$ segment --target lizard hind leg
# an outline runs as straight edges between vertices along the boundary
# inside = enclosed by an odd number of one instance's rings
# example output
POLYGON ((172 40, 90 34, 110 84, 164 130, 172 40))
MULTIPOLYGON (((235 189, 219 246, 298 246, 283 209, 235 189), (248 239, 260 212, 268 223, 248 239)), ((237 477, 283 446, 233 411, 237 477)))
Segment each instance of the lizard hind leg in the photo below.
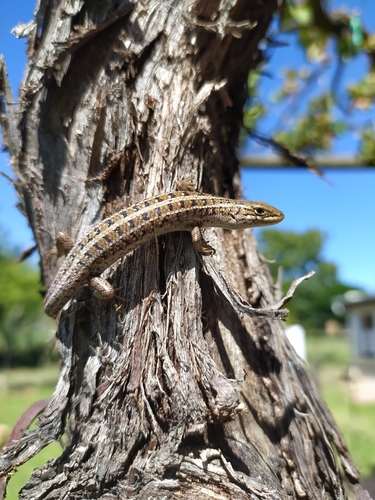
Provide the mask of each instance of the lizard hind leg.
POLYGON ((46 259, 45 264, 47 264, 51 258, 54 258, 53 265, 56 266, 57 261, 60 257, 64 256, 66 257, 74 245, 72 238, 68 234, 63 232, 59 232, 56 237, 55 247, 50 250, 47 255, 46 259))
POLYGON ((115 291, 111 284, 105 279, 100 277, 94 277, 89 280, 88 284, 94 291, 94 296, 102 300, 109 300, 113 298, 115 294, 115 291))

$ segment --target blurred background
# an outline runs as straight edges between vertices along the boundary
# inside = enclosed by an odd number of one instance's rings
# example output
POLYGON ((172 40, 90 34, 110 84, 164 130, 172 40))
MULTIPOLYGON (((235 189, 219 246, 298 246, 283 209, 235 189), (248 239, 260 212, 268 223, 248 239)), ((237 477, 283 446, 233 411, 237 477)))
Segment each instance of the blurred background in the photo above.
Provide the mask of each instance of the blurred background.
MULTIPOLYGON (((285 292, 293 280, 312 270, 316 272, 314 277, 300 285, 292 302, 288 304, 290 311, 285 333, 306 362, 343 435, 369 489, 375 472, 375 147, 375 6, 372 0, 287 0, 279 17, 275 18, 261 49, 264 58, 257 71, 248 78, 248 100, 245 107, 243 129, 239 149, 243 195, 245 199, 261 200, 276 206, 285 213, 285 220, 275 228, 255 231, 260 250, 267 259, 274 278, 285 292)), ((0 411, 0 442, 4 442, 18 417, 34 402, 52 395, 58 374, 58 357, 54 347, 55 323, 43 313, 38 258, 36 252, 22 264, 16 260, 35 243, 26 220, 18 209, 8 154, 3 151, 0 155, 0 411)), ((32 20, 35 7, 32 0, 14 0, 1 8, 0 23, 0 51, 5 57, 15 102, 27 63, 27 39, 17 39, 10 31, 17 25, 32 20)), ((33 460, 21 467, 10 482, 8 498, 14 500, 33 468, 62 453, 59 445, 54 444, 44 450, 33 460)))

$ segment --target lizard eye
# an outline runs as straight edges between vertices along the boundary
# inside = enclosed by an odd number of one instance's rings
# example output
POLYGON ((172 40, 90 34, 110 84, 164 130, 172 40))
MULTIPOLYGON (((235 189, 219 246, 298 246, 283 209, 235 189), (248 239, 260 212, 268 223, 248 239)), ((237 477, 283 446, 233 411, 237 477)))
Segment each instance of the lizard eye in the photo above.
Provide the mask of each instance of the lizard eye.
POLYGON ((258 215, 263 215, 265 214, 265 210, 262 208, 259 207, 255 208, 255 213, 258 215))

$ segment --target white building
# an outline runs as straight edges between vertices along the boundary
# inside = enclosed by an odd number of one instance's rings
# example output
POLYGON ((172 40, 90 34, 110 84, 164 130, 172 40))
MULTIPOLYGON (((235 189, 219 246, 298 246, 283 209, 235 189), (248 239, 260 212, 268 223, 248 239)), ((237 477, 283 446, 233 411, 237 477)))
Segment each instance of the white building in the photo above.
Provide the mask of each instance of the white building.
POLYGON ((345 307, 347 316, 347 324, 349 332, 352 352, 352 356, 353 364, 359 368, 364 375, 371 375, 375 376, 375 297, 368 297, 361 300, 345 303, 345 307))

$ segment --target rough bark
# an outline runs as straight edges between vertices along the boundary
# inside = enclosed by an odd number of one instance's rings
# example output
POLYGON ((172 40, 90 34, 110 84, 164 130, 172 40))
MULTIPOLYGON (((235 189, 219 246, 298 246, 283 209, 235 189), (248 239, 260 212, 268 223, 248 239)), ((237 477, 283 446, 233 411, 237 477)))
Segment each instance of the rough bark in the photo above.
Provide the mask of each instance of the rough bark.
MULTIPOLYGON (((194 252, 189 235, 181 232, 153 241, 123 258, 104 273, 116 288, 118 297, 112 302, 100 302, 84 287, 61 317, 56 337, 61 357, 60 376, 53 398, 39 421, 39 426, 1 454, 1 473, 8 473, 65 432, 68 444, 62 456, 37 469, 23 489, 20 498, 49 499, 74 498, 237 498, 268 499, 289 498, 346 498, 349 483, 355 484, 357 499, 365 494, 358 485, 358 476, 341 435, 303 366, 286 340, 281 322, 273 316, 259 318, 239 313, 216 277, 215 273, 255 308, 272 306, 277 300, 266 266, 258 254, 250 231, 236 233, 212 228, 205 233, 216 254, 202 259, 194 252), (348 482, 340 478, 340 467, 348 482)), ((57 2, 41 1, 34 22, 17 32, 29 36, 29 62, 18 109, 8 105, 3 121, 5 142, 10 152, 21 206, 32 227, 40 254, 43 281, 48 287, 57 269, 44 263, 58 231, 67 231, 76 240, 105 216, 146 197, 174 189, 181 178, 192 177, 200 190, 226 196, 240 196, 238 165, 235 150, 246 93, 245 84, 248 73, 262 58, 258 47, 278 6, 276 1, 224 0, 220 3, 195 0, 175 2, 149 2, 64 0, 57 2)), ((6 99, 10 99, 3 65, 2 88, 6 99)))

